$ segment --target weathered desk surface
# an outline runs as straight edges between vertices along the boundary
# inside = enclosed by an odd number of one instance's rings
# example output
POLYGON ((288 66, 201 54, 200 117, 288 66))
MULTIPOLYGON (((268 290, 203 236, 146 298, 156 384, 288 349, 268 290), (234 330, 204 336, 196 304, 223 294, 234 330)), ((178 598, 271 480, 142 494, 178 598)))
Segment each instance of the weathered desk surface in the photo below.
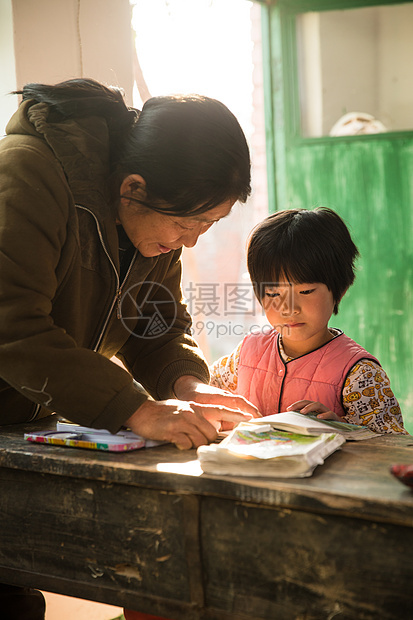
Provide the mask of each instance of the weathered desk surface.
MULTIPOLYGON (((241 620, 246 619, 294 620, 413 618, 413 492, 389 474, 391 463, 413 462, 413 437, 390 436, 349 443, 332 456, 307 479, 274 480, 216 477, 200 474, 195 451, 181 452, 170 445, 118 455, 94 451, 32 444, 23 439, 24 426, 0 428, 0 582, 12 583, 137 609, 177 619, 241 620)), ((30 426, 31 431, 55 427, 53 417, 30 426)))

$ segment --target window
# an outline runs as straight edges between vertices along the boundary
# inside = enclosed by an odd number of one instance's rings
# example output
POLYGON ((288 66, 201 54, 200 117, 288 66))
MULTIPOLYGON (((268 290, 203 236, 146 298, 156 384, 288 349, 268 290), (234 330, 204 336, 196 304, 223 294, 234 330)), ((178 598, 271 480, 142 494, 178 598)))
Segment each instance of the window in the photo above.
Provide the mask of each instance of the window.
POLYGON ((134 0, 132 21, 136 34, 137 61, 136 65, 135 106, 139 108, 148 96, 176 93, 198 93, 213 97, 225 103, 238 119, 247 137, 251 151, 253 165, 252 174, 253 193, 247 204, 234 206, 232 214, 200 238, 194 249, 184 249, 184 271, 183 288, 194 323, 194 335, 210 362, 231 350, 257 321, 262 321, 262 311, 257 306, 246 271, 245 254, 246 239, 253 225, 267 214, 267 191, 261 49, 260 6, 245 0, 144 0, 134 0))
POLYGON ((413 3, 402 4, 298 14, 296 22, 301 120, 301 132, 304 137, 316 137, 328 135, 349 135, 408 130, 412 129, 413 84, 411 78, 411 60, 413 56, 413 39, 411 35, 411 25, 413 21, 413 3))

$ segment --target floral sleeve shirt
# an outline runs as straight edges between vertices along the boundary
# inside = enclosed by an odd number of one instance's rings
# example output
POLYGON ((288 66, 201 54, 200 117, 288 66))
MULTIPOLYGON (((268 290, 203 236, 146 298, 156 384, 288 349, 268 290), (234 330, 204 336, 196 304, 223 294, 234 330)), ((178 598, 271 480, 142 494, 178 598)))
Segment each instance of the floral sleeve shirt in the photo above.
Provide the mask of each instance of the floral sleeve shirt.
MULTIPOLYGON (((368 427, 372 430, 379 433, 393 433, 408 434, 403 425, 402 415, 398 402, 391 389, 389 378, 379 364, 369 359, 361 359, 350 371, 343 386, 342 399, 346 413, 342 420, 351 423, 368 427)), ((210 368, 211 378, 210 383, 216 387, 236 393, 238 378, 238 366, 242 341, 231 354, 223 357, 214 362, 210 368)), ((287 364, 290 358, 283 358, 287 364)))

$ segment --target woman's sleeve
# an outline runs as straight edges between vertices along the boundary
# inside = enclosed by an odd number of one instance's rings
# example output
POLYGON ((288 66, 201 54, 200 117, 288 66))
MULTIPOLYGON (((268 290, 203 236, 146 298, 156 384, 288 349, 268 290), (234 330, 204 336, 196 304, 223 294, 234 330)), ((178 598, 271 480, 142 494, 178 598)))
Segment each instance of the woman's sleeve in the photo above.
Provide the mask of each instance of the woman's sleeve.
POLYGON ((238 346, 234 349, 230 355, 222 357, 214 362, 210 367, 210 376, 211 374, 210 384, 216 387, 227 390, 233 393, 236 393, 238 380, 238 367, 240 352, 242 344, 242 340, 238 346))
POLYGON ((378 433, 391 433, 408 434, 404 428, 402 415, 399 404, 390 387, 390 381, 387 375, 380 365, 373 360, 363 359, 358 362, 350 371, 346 379, 343 390, 343 403, 346 413, 344 418, 347 422, 367 427, 378 433))

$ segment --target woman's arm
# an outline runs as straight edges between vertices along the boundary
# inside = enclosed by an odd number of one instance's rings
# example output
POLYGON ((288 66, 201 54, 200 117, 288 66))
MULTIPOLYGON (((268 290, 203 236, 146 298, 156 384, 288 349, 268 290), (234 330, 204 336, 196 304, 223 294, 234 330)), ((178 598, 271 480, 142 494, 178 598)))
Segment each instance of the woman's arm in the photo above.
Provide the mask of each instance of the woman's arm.
POLYGON ((128 280, 124 285, 124 292, 130 291, 135 303, 128 308, 128 321, 135 319, 135 323, 130 332, 130 336, 117 355, 136 380, 141 383, 152 397, 159 400, 174 398, 173 385, 181 375, 194 375, 202 382, 209 383, 209 373, 206 361, 191 333, 191 318, 182 297, 181 284, 181 251, 176 251, 158 259, 154 267, 145 277, 145 283, 134 283, 139 278, 140 266, 136 265, 137 274, 132 271, 128 280))

